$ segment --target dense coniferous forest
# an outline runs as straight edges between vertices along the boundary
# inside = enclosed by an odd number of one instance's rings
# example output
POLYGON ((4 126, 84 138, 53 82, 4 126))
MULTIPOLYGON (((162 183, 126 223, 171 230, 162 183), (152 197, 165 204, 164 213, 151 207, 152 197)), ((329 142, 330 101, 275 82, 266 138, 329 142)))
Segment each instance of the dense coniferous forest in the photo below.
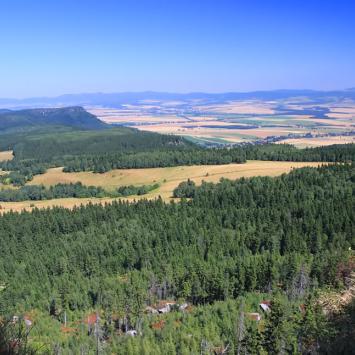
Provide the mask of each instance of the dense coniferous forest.
POLYGON ((203 148, 188 142, 183 138, 175 136, 166 136, 153 133, 141 132, 127 128, 121 128, 112 130, 63 132, 54 135, 53 132, 42 133, 40 137, 30 133, 26 138, 21 135, 15 134, 14 142, 5 149, 13 149, 14 155, 13 160, 0 163, 0 168, 9 173, 0 177, 2 183, 9 183, 20 186, 31 180, 34 175, 44 173, 48 167, 64 166, 64 172, 93 171, 97 173, 103 173, 113 169, 126 168, 143 168, 166 167, 184 165, 208 165, 238 163, 244 163, 248 160, 298 161, 346 162, 353 160, 355 148, 355 144, 336 145, 325 147, 298 149, 291 145, 279 145, 275 144, 261 145, 249 145, 241 147, 215 148, 203 148))
POLYGON ((355 169, 350 163, 316 168, 304 168, 276 178, 260 177, 231 181, 224 179, 218 184, 205 183, 198 187, 190 186, 193 190, 193 199, 165 205, 161 200, 132 203, 118 202, 105 206, 88 205, 71 211, 61 208, 49 210, 6 214, 0 217, 0 309, 3 314, 30 314, 37 319, 37 334, 51 334, 45 338, 34 338, 47 348, 69 349, 74 353, 101 345, 104 352, 163 354, 218 353, 217 348, 228 348, 231 353, 309 353, 313 351, 331 353, 341 336, 344 353, 351 353, 352 329, 347 321, 353 321, 351 307, 346 316, 334 319, 325 317, 314 296, 317 290, 329 287, 335 289, 344 287, 353 268, 351 263, 354 246, 354 195, 355 169), (95 322, 97 332, 92 333, 89 323, 73 327, 78 335, 67 338, 67 326, 58 332, 53 324, 63 324, 68 316, 75 324, 97 310, 102 320, 95 322), (162 300, 175 300, 179 305, 188 304, 192 311, 184 312, 174 309, 166 315, 147 314, 147 306, 152 306, 162 300), (258 305, 264 299, 270 299, 271 312, 262 313, 258 305), (261 324, 248 318, 248 312, 261 312, 261 324))
POLYGON ((242 148, 245 152, 247 160, 261 160, 284 161, 308 161, 331 162, 350 162, 355 160, 355 144, 339 144, 327 146, 299 149, 292 145, 286 144, 264 144, 262 145, 248 145, 242 148))
POLYGON ((222 149, 204 149, 196 147, 192 149, 174 150, 167 150, 163 149, 146 152, 130 152, 119 154, 110 154, 91 156, 82 156, 71 159, 67 159, 64 163, 64 171, 68 172, 79 171, 93 171, 99 173, 109 171, 113 169, 147 168, 164 167, 187 165, 208 165, 238 163, 246 163, 245 153, 238 150, 222 149))
POLYGON ((63 126, 81 129, 103 129, 106 125, 95 116, 91 114, 81 107, 73 106, 75 107, 26 109, 22 110, 4 110, 0 111, 0 132, 13 131, 21 131, 25 129, 32 128, 58 126, 63 126))
POLYGON ((138 168, 161 167, 185 165, 207 165, 237 163, 244 163, 248 160, 292 161, 346 162, 347 161, 352 161, 355 154, 355 145, 352 144, 302 149, 298 149, 291 145, 285 145, 269 144, 267 145, 248 145, 244 147, 218 148, 203 149, 196 146, 193 149, 173 150, 168 151, 163 149, 146 152, 138 152, 121 154, 89 155, 84 155, 71 159, 67 159, 64 163, 66 172, 77 171, 88 171, 103 172, 120 168, 138 168))
POLYGON ((136 152, 156 150, 161 148, 172 150, 194 146, 179 136, 170 136, 147 132, 143 132, 133 129, 122 127, 96 131, 76 131, 59 134, 51 134, 43 135, 39 138, 32 138, 19 142, 13 146, 14 155, 18 160, 35 159, 41 162, 51 163, 62 157, 70 156, 101 155, 109 153, 136 152))
POLYGON ((188 181, 184 181, 179 184, 174 190, 173 193, 173 197, 178 198, 192 198, 195 196, 196 190, 196 185, 193 181, 189 180, 188 181))
POLYGON ((142 165, 142 159, 148 159, 147 165, 159 164, 159 154, 170 152, 172 156, 164 159, 169 161, 180 155, 173 152, 190 149, 203 151, 180 137, 162 135, 146 132, 140 132, 136 130, 124 127, 100 130, 91 130, 81 131, 66 127, 46 127, 40 126, 39 131, 31 129, 25 131, 5 133, 0 135, 0 150, 13 150, 14 159, 10 161, 0 162, 0 169, 12 172, 2 177, 0 181, 20 186, 31 180, 34 175, 44 173, 48 167, 62 166, 79 162, 79 167, 75 170, 87 170, 88 162, 97 161, 98 168, 93 170, 100 172, 112 170, 110 159, 123 159, 122 163, 114 162, 118 166, 142 165), (127 155, 131 156, 127 160, 127 155), (130 159, 134 163, 129 163, 130 159))

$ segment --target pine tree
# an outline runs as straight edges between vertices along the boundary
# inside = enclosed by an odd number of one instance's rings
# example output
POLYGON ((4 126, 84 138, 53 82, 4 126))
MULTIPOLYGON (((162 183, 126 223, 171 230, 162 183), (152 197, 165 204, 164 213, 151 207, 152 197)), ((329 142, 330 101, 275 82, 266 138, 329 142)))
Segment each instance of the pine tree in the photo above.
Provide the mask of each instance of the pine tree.
POLYGON ((241 347, 242 349, 241 354, 253 355, 257 355, 261 354, 262 350, 262 338, 257 327, 258 326, 249 325, 246 330, 245 335, 245 336, 242 341, 241 347))
POLYGON ((281 350, 283 345, 284 325, 284 312, 281 304, 279 300, 275 299, 271 302, 271 310, 266 320, 265 329, 263 333, 263 341, 262 341, 264 349, 266 350, 268 354, 273 355, 279 354, 281 350))

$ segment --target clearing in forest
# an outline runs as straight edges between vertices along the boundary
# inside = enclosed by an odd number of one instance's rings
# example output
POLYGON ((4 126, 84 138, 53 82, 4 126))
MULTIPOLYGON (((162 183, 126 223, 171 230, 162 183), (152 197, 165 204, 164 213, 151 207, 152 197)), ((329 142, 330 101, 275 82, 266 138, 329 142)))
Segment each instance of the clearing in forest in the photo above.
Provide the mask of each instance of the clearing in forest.
POLYGON ((194 181, 199 185, 202 181, 213 182, 218 182, 222 177, 232 179, 262 175, 270 176, 274 176, 289 172, 293 168, 297 168, 307 166, 319 166, 318 162, 290 162, 268 161, 249 161, 243 164, 207 165, 201 165, 155 168, 133 169, 116 169, 102 174, 89 172, 80 172, 66 173, 62 171, 62 168, 55 168, 49 169, 44 175, 36 175, 29 184, 50 186, 60 183, 71 183, 80 182, 85 185, 100 186, 110 191, 122 186, 133 185, 137 186, 144 185, 152 185, 156 183, 160 184, 160 188, 148 195, 160 195, 165 198, 171 197, 173 189, 182 181, 189 179, 194 181))
POLYGON ((13 152, 11 151, 0 151, 0 162, 3 161, 12 160, 13 158, 13 152))
MULTIPOLYGON (((143 198, 153 199, 160 196, 166 201, 172 199, 173 190, 179 183, 188 179, 193 180, 196 184, 200 184, 204 181, 217 183, 222 178, 235 179, 243 177, 262 176, 276 176, 289 172, 294 168, 298 168, 307 166, 314 167, 318 166, 322 163, 312 162, 287 162, 265 161, 249 161, 244 164, 185 166, 161 168, 135 169, 119 169, 101 174, 95 174, 91 172, 64 173, 61 168, 57 168, 49 169, 45 174, 35 176, 30 183, 35 185, 42 184, 46 186, 54 185, 58 183, 72 183, 80 181, 85 185, 102 186, 110 192, 120 186, 131 185, 151 185, 156 183, 160 184, 159 188, 145 195, 128 197, 123 199, 131 201, 143 198)), ((24 209, 29 210, 35 207, 40 208, 59 206, 69 208, 90 203, 100 203, 113 202, 113 198, 65 198, 59 199, 40 201, 32 201, 0 203, 0 213, 12 210, 16 211, 20 211, 24 209)))

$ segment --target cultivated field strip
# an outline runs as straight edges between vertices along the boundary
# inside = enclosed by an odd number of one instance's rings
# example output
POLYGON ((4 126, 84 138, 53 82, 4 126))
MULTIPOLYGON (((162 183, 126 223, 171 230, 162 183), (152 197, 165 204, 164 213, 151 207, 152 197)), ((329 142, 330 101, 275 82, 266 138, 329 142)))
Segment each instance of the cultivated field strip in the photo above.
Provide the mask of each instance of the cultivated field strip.
MULTIPOLYGON (((293 168, 310 167, 315 167, 323 164, 316 162, 288 162, 266 161, 249 161, 245 164, 210 165, 194 166, 184 166, 164 168, 134 169, 118 169, 102 174, 95 174, 91 172, 68 173, 64 173, 61 168, 49 169, 45 174, 36 176, 29 184, 50 186, 59 183, 72 183, 80 181, 85 185, 101 186, 110 191, 120 186, 131 185, 150 185, 156 183, 160 184, 159 188, 143 196, 132 196, 123 199, 130 201, 144 198, 153 199, 161 197, 166 201, 172 200, 172 194, 175 187, 181 182, 190 179, 199 185, 203 181, 217 183, 221 178, 236 179, 243 177, 264 176, 276 176, 290 172, 293 168)), ((70 208, 91 203, 109 203, 119 198, 67 198, 63 199, 58 199, 39 201, 9 202, 2 202, 0 212, 28 210, 35 208, 46 208, 56 206, 61 206, 66 208, 70 208)))

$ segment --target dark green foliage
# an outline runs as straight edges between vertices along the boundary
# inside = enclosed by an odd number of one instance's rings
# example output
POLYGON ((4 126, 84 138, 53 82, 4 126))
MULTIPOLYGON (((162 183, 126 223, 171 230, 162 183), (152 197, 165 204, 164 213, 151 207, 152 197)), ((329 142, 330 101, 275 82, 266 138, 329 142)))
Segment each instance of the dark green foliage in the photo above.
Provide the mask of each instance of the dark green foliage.
POLYGON ((159 149, 148 151, 136 152, 128 151, 124 153, 86 156, 81 156, 70 159, 69 158, 64 161, 65 166, 64 171, 68 172, 77 171, 92 171, 102 173, 113 169, 126 168, 146 168, 165 167, 187 165, 211 165, 220 164, 241 163, 245 162, 244 153, 238 150, 220 149, 205 149, 197 147, 192 148, 180 147, 165 149, 159 149))
POLYGON ((194 182, 190 180, 189 180, 185 182, 181 182, 174 190, 173 193, 173 197, 178 198, 193 198, 195 195, 196 186, 194 182))
POLYGON ((285 327, 285 316, 283 308, 278 299, 274 299, 270 306, 271 310, 267 317, 265 328, 263 335, 263 348, 266 350, 267 354, 276 355, 280 353, 282 348, 285 346, 284 342, 284 338, 286 334, 285 327))
POLYGON ((324 347, 328 346, 329 340, 334 338, 335 334, 335 329, 329 322, 325 316, 322 310, 321 306, 316 303, 316 295, 309 296, 302 308, 301 316, 299 320, 300 330, 298 334, 298 339, 302 353, 309 351, 313 353, 318 353, 321 343, 324 347))
POLYGON ((90 186, 85 186, 78 182, 77 183, 63 184, 57 184, 47 189, 42 185, 32 185, 24 186, 19 189, 0 190, 0 201, 7 202, 11 202, 31 200, 32 201, 44 200, 48 200, 58 198, 67 198, 71 197, 78 198, 99 197, 110 196, 105 190, 100 187, 90 186))
POLYGON ((65 184, 60 183, 49 187, 48 189, 42 185, 27 185, 17 189, 6 189, 0 190, 0 201, 6 202, 31 201, 47 200, 61 198, 79 198, 102 197, 123 197, 133 195, 144 195, 158 188, 160 184, 136 186, 132 185, 119 187, 116 192, 109 192, 100 187, 92 186, 86 186, 79 182, 75 183, 65 184))
POLYGON ((355 144, 342 144, 310 148, 298 149, 292 145, 286 144, 266 144, 264 145, 246 146, 242 148, 245 152, 247 160, 261 160, 284 161, 306 161, 329 162, 349 162, 355 160, 355 144))
POLYGON ((159 184, 156 184, 152 185, 148 185, 136 186, 132 185, 126 186, 122 186, 117 189, 117 192, 118 196, 140 195, 143 195, 148 193, 153 190, 157 189, 159 186, 159 184))
POLYGON ((181 137, 161 135, 155 133, 143 132, 128 128, 121 127, 97 131, 87 131, 47 129, 41 128, 39 133, 33 130, 25 132, 0 135, 0 149, 14 149, 14 159, 10 161, 0 162, 0 169, 13 172, 11 174, 0 178, 4 182, 22 186, 26 181, 30 181, 34 175, 44 173, 50 167, 66 166, 65 171, 79 171, 92 170, 96 172, 104 172, 116 168, 125 168, 164 166, 173 166, 182 163, 196 162, 200 159, 224 159, 223 161, 230 162, 230 156, 218 158, 218 154, 210 154, 200 148, 195 147, 181 137), (192 157, 196 150, 196 158, 192 157))
POLYGON ((245 332, 245 335, 241 342, 241 353, 244 354, 257 355, 261 354, 262 348, 262 337, 260 333, 257 328, 257 324, 249 324, 245 332))
POLYGON ((21 318, 15 322, 11 320, 7 319, 1 319, 0 324, 0 355, 33 355, 37 353, 31 346, 28 340, 30 333, 31 329, 25 323, 21 318))
POLYGON ((67 107, 63 108, 52 108, 30 109, 15 111, 8 111, 0 112, 0 131, 4 131, 8 130, 17 131, 30 127, 57 126, 64 126, 85 129, 97 129, 104 128, 106 125, 95 116, 87 112, 81 107, 67 107))
MULTIPOLYGON (((340 354, 353 354, 355 347, 355 302, 354 297, 350 302, 345 308, 341 310, 340 314, 337 314, 328 321, 327 326, 330 322, 331 329, 330 333, 327 328, 323 328, 320 332, 318 329, 317 336, 319 332, 326 335, 326 341, 322 338, 320 339, 324 341, 321 343, 322 349, 324 353, 333 354, 339 353, 340 354)), ((324 325, 324 319, 323 322, 324 325)))
POLYGON ((353 160, 355 155, 355 144, 337 145, 322 147, 303 149, 298 149, 291 145, 285 145, 269 144, 267 145, 249 145, 244 147, 226 148, 214 148, 206 149, 195 147, 178 146, 173 149, 169 148, 138 151, 133 152, 128 149, 125 153, 113 153, 88 155, 84 155, 64 160, 65 171, 88 171, 103 172, 114 169, 121 168, 138 168, 161 167, 185 165, 206 165, 238 163, 244 163, 248 160, 294 161, 345 162, 353 160))
POLYGON ((42 307, 48 305, 54 294, 63 295, 63 303, 75 309, 84 309, 104 299, 107 292, 119 292, 114 285, 109 286, 111 277, 133 270, 141 271, 141 278, 146 272, 153 273, 158 290, 164 283, 165 297, 184 297, 196 304, 216 301, 239 295, 246 291, 268 291, 279 283, 287 293, 299 288, 297 281, 301 275, 308 280, 309 288, 312 284, 327 285, 337 284, 336 265, 346 257, 349 247, 354 248, 354 203, 352 193, 354 182, 354 166, 337 165, 315 169, 301 169, 277 178, 256 178, 233 181, 225 180, 216 185, 206 183, 196 189, 194 200, 187 203, 166 205, 159 200, 155 202, 142 201, 132 205, 120 202, 105 207, 93 206, 78 208, 73 211, 58 208, 48 211, 36 211, 19 215, 10 213, 0 217, 0 279, 10 284, 2 294, 0 306, 10 308, 23 304, 42 307), (36 297, 26 290, 36 289, 36 297), (100 279, 101 291, 96 288, 100 279), (315 236, 318 240, 315 248, 315 236))
POLYGON ((63 161, 62 158, 68 158, 78 156, 98 157, 113 154, 119 154, 125 152, 139 152, 155 150, 163 148, 169 150, 180 150, 192 145, 178 136, 170 136, 147 132, 143 132, 129 128, 122 127, 96 131, 82 131, 64 132, 60 134, 53 132, 36 136, 30 136, 16 143, 13 147, 16 160, 35 159, 41 162, 48 162, 63 161))
POLYGON ((0 164, 0 168, 6 171, 10 171, 11 172, 0 176, 0 182, 4 184, 12 184, 15 186, 23 186, 27 182, 32 180, 34 175, 44 174, 47 168, 47 164, 43 164, 33 160, 20 161, 16 160, 13 160, 1 163, 0 164))

